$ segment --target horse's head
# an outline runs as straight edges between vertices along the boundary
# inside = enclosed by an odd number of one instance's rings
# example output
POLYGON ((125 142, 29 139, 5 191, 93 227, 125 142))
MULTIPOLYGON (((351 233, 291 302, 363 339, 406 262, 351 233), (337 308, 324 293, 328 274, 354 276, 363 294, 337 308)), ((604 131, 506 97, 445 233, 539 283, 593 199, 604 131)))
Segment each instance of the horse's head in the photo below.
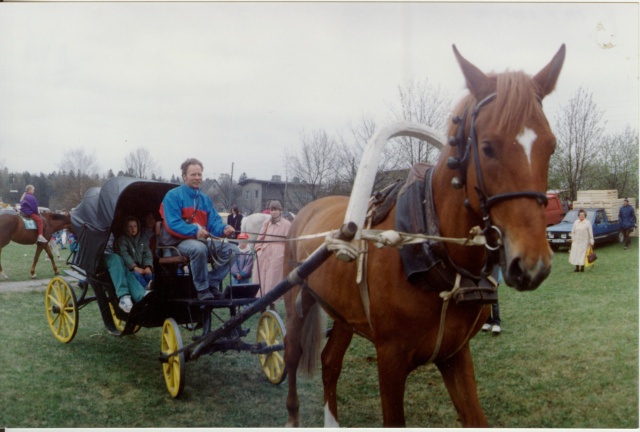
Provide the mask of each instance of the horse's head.
POLYGON ((546 200, 547 180, 550 158, 555 148, 555 139, 542 108, 542 99, 553 90, 564 60, 565 50, 564 44, 549 64, 533 77, 519 72, 486 75, 460 55, 454 45, 454 52, 464 75, 470 95, 460 103, 453 118, 449 133, 451 146, 445 150, 439 164, 449 166, 447 179, 456 189, 457 202, 465 201, 467 209, 464 216, 470 225, 481 225, 493 246, 498 251, 506 283, 520 290, 535 289, 549 275, 553 254, 546 240, 546 225, 544 211, 546 200))

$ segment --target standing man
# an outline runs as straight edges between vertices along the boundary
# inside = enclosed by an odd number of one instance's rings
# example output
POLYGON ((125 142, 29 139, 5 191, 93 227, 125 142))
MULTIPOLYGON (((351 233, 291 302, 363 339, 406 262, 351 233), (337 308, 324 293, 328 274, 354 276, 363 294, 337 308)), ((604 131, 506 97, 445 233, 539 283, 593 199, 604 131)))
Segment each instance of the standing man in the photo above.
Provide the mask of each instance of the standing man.
POLYGON ((636 218, 635 213, 633 207, 629 205, 628 199, 625 198, 622 206, 619 211, 619 217, 621 228, 624 238, 624 250, 628 249, 630 242, 630 234, 635 226, 636 222, 636 218))
POLYGON ((170 190, 165 196, 160 207, 160 214, 163 219, 163 229, 178 241, 177 248, 184 255, 189 257, 193 281, 198 294, 198 300, 211 300, 222 297, 219 287, 222 281, 229 271, 229 262, 232 253, 238 253, 237 246, 229 243, 215 241, 215 247, 218 252, 218 257, 224 264, 209 272, 207 267, 208 261, 209 243, 213 241, 210 236, 220 237, 233 235, 235 231, 233 227, 225 224, 213 206, 211 199, 201 191, 203 165, 199 160, 192 158, 186 160, 181 166, 183 183, 180 187, 170 190))

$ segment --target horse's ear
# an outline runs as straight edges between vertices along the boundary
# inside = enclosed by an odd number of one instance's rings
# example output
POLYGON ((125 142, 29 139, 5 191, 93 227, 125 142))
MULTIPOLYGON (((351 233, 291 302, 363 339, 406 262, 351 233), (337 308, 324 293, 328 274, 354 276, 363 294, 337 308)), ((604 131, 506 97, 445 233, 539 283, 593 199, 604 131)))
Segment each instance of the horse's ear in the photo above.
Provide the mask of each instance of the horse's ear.
POLYGON ((460 54, 455 45, 453 47, 454 54, 460 66, 466 81, 467 87, 473 96, 478 100, 482 99, 493 91, 490 86, 491 84, 490 79, 478 68, 467 60, 460 54))
POLYGON ((533 79, 538 89, 538 95, 541 99, 553 91, 560 73, 564 61, 566 49, 564 43, 562 45, 549 64, 544 67, 533 79))

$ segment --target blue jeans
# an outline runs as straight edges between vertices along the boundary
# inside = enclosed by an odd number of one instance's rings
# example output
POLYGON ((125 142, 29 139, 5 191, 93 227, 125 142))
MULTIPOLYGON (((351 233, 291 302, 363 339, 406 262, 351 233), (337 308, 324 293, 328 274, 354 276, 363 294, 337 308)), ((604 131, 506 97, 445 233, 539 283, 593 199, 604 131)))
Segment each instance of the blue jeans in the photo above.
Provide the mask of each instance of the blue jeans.
POLYGON ((201 291, 209 290, 210 287, 218 289, 222 281, 229 272, 231 253, 236 254, 240 252, 237 246, 228 242, 221 242, 208 239, 207 242, 193 239, 188 239, 182 241, 177 247, 181 254, 189 257, 190 262, 191 274, 196 290, 201 291), (219 253, 217 258, 226 263, 221 265, 210 271, 208 269, 208 243, 213 243, 212 247, 219 253))
POLYGON ((149 282, 153 279, 153 274, 141 274, 135 271, 131 270, 130 271, 142 286, 146 287, 149 282))

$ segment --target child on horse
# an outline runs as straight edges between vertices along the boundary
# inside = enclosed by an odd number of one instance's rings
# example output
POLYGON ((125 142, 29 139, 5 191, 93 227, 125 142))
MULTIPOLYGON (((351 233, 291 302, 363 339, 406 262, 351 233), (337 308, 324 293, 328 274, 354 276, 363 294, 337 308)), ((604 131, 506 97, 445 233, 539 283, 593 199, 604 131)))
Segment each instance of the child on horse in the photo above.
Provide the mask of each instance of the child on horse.
POLYGON ((34 195, 35 187, 32 185, 27 185, 24 193, 21 198, 20 205, 20 212, 25 216, 30 218, 35 221, 37 227, 38 235, 37 242, 46 243, 49 241, 43 236, 43 222, 39 214, 38 203, 34 195))

